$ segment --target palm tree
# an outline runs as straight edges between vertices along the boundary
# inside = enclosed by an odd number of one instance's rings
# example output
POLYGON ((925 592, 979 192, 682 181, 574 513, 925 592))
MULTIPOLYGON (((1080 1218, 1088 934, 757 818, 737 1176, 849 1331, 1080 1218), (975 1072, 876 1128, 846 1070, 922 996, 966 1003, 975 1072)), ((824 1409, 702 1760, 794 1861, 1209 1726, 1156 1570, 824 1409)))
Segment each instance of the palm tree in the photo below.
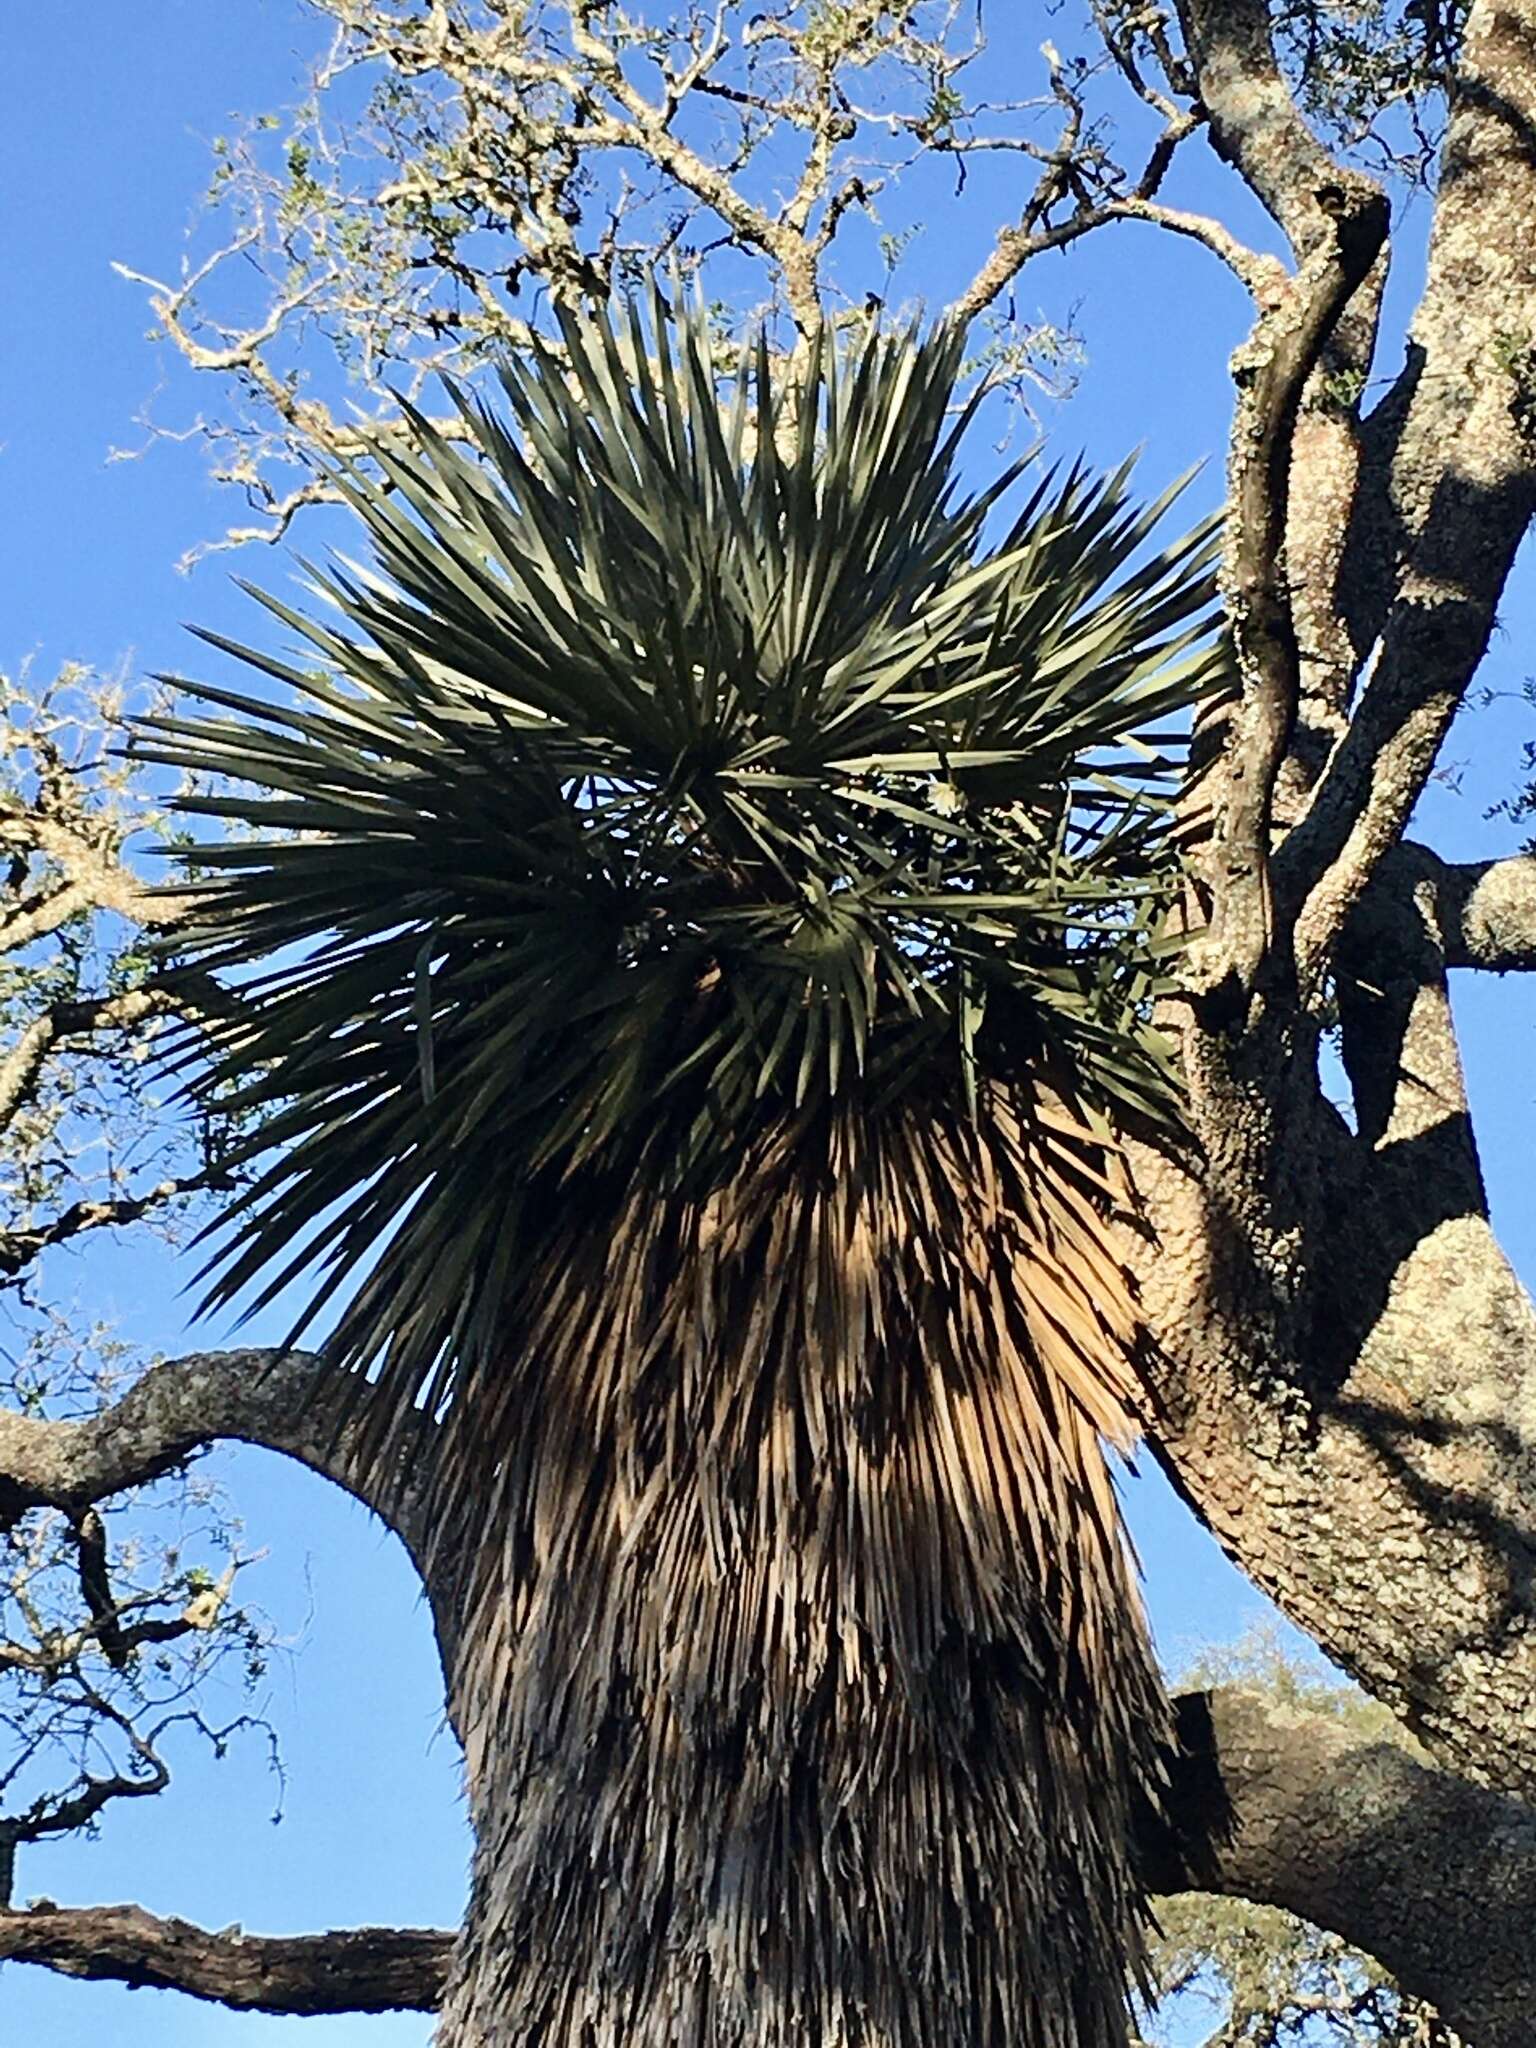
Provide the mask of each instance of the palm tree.
POLYGON ((980 496, 958 495, 960 332, 879 334, 785 370, 761 340, 722 386, 703 314, 654 308, 565 323, 563 345, 504 372, 505 411, 456 395, 470 452, 414 419, 420 451, 339 479, 377 558, 311 573, 330 623, 263 600, 305 643, 298 665, 215 640, 285 686, 280 697, 195 686, 203 713, 157 721, 142 748, 196 778, 189 809, 250 828, 195 850, 201 913, 187 949, 241 989, 196 1092, 255 1120, 217 1271, 218 1300, 319 1274, 313 1306, 343 1300, 330 1351, 387 1395, 368 1454, 390 1469, 423 1408, 442 1419, 429 1501, 465 1621, 449 1682, 478 1835, 474 1896, 440 2038, 561 2048, 1090 2047, 1124 2039, 1123 1985, 1145 1914, 1126 1844, 1134 1802, 1154 1794, 1165 1718, 1101 1444, 1127 1445, 1138 1413, 1138 1312, 1108 1221, 1127 1198, 1114 1133, 1173 1124, 1176 1091, 1150 1017, 1174 864, 1168 827, 1185 707, 1216 678, 1208 527, 1147 558, 1164 505, 1132 506, 1126 475, 1047 474, 995 544, 982 529, 1017 468, 980 496))

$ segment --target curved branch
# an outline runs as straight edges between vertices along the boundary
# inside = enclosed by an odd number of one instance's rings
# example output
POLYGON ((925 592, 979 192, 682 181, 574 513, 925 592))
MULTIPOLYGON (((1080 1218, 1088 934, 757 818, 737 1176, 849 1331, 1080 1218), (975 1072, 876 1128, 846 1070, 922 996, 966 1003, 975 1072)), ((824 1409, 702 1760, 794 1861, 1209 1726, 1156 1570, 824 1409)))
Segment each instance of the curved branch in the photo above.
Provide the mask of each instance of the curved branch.
MULTIPOLYGON (((47 1421, 0 1408, 0 1522, 10 1521, 34 1505, 76 1510, 169 1472, 215 1441, 234 1440, 280 1451, 335 1482, 387 1520, 417 1559, 422 1535, 409 1471, 403 1463, 399 1481, 382 1482, 358 1454, 374 1396, 352 1376, 332 1372, 315 1353, 274 1349, 241 1349, 198 1353, 155 1365, 112 1407, 81 1421, 47 1421)), ((401 1458, 428 1448, 434 1425, 423 1417, 401 1458)))
POLYGON ((1179 1818, 1178 1832, 1148 1841, 1148 1876, 1162 1890, 1203 1889, 1284 1908, 1364 1949, 1478 2048, 1519 2048, 1530 2039, 1530 2015, 1536 2003, 1536 1812, 1518 1801, 1421 1763, 1397 1746, 1365 1737, 1326 1715, 1304 1712, 1235 1687, 1186 1696, 1177 1703, 1182 1753, 1174 1764, 1171 1805, 1179 1818))
POLYGON ((1330 219, 1317 195, 1330 187, 1348 186, 1356 208, 1381 195, 1373 180, 1341 168, 1304 120, 1276 57, 1269 0, 1182 0, 1179 12, 1213 146, 1235 168, 1286 235, 1299 262, 1329 237, 1330 219))
POLYGON ((454 1935, 435 1929, 357 1929, 294 1937, 247 1936, 238 1927, 215 1934, 183 1920, 156 1916, 135 1905, 63 1908, 44 1901, 31 1910, 0 1914, 0 1958, 38 1963, 77 1979, 116 1981, 134 1988, 174 1989, 239 2010, 307 2016, 348 2012, 431 2011, 439 2005, 454 1935))

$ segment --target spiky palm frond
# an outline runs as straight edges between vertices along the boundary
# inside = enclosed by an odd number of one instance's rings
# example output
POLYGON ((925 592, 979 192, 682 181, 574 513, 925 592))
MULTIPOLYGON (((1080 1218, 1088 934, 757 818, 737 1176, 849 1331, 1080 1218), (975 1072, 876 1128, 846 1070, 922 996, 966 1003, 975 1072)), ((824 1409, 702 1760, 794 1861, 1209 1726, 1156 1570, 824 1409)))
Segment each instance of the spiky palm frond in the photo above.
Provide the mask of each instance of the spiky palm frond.
POLYGON ((530 1179, 650 1152, 663 1119, 670 1176, 715 1170, 763 1115, 1012 1073, 1042 1074, 1084 1106, 1164 1112, 1169 1082, 1147 1012, 1168 879, 1163 810, 1180 749, 1165 729, 1217 671, 1206 627, 1212 535, 1203 527, 1124 576, 1167 504, 1130 508, 1125 475, 1042 481, 998 547, 978 544, 992 493, 953 505, 959 337, 876 341, 841 369, 826 344, 787 452, 778 444, 784 400, 764 358, 721 410, 701 333, 658 322, 653 353, 640 328, 568 327, 572 379, 537 358, 503 379, 523 440, 461 394, 485 463, 467 458, 418 421, 422 458, 384 457, 385 486, 341 480, 375 545, 381 576, 344 565, 312 579, 341 615, 333 627, 263 599, 321 657, 318 671, 231 649, 290 688, 292 702, 194 686, 225 718, 156 721, 151 757, 261 790, 196 798, 189 808, 258 830, 198 854, 215 875, 189 946, 217 967, 265 966, 220 1065, 242 1106, 284 1105, 263 1134, 278 1154, 236 1210, 239 1249, 220 1270, 221 1300, 275 1265, 270 1294, 306 1263, 325 1263, 338 1281, 378 1261, 338 1340, 355 1364, 387 1356, 405 1383, 434 1371, 434 1394, 496 1342, 507 1266, 530 1179))
POLYGON ((1166 503, 1132 506, 1126 476, 1047 475, 996 545, 982 531, 1001 490, 957 495, 959 334, 877 338, 786 386, 763 350, 722 399, 700 319, 672 320, 568 322, 565 365, 537 355, 503 377, 510 422, 461 393, 473 457, 415 421, 421 452, 339 480, 372 539, 377 566, 311 572, 333 623, 263 600, 309 647, 304 666, 230 648, 286 687, 284 699, 198 686, 204 716, 159 720, 141 745, 154 759, 245 786, 192 805, 257 829, 206 848, 194 955, 241 976, 244 1000, 195 1086, 264 1115, 215 1286, 220 1299, 320 1269, 317 1303, 345 1290, 336 1355, 384 1380, 402 1428, 422 1402, 449 1415, 439 1509, 467 1528, 465 1600, 481 1621, 459 1681, 472 1762, 499 1787, 492 1945, 464 1966, 462 2000, 490 1997, 517 2041, 1010 2042, 1061 2048, 1110 2040, 1139 1906, 1125 1851, 1130 1803, 1154 1767, 1158 1704, 1096 1434, 1125 1438, 1135 1403, 1135 1307, 1105 1226, 1111 1124, 1172 1114, 1172 1082, 1151 1024, 1180 714, 1217 676, 1208 527, 1144 557, 1166 503), (904 1926, 908 1866, 930 1887, 904 1926), (958 1869, 956 1828, 988 1865, 958 1869), (579 1925, 580 1968, 551 1939, 579 1925))

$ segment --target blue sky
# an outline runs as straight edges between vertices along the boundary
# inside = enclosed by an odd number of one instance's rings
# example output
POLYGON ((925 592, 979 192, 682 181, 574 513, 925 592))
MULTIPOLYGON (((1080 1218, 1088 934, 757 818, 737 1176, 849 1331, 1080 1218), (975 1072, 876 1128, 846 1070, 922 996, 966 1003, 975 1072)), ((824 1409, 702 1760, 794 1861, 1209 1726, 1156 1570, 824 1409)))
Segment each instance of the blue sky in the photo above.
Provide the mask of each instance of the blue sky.
MULTIPOLYGON (((8 25, 0 185, 9 198, 0 235, 9 304, 0 331, 0 503, 6 507, 0 663, 82 661, 144 673, 206 662, 182 622, 251 633, 254 619, 228 572, 280 579, 275 557, 214 558, 186 579, 172 565, 231 516, 191 446, 162 445, 141 461, 108 463, 108 450, 136 440, 132 417, 163 380, 159 413, 186 419, 218 398, 147 344, 144 295, 111 271, 114 260, 163 276, 174 267, 209 171, 208 141, 236 113, 292 101, 323 30, 294 0, 143 0, 135 7, 98 3, 90 8, 19 8, 8 25)), ((263 1756, 254 1748, 218 1766, 189 1751, 167 1796, 109 1816, 100 1840, 31 1851, 20 1889, 74 1903, 131 1899, 213 1925, 296 1931, 349 1922, 453 1922, 462 1905, 468 1843, 427 1622, 399 1547, 331 1488, 273 1458, 231 1451, 218 1459, 255 1544, 269 1550, 252 1588, 298 1646, 275 1665, 269 1707, 282 1735, 289 1779, 284 1821, 274 1828, 263 1756)), ((1077 397, 1051 421, 1056 447, 1107 462, 1144 443, 1148 484, 1212 456, 1200 493, 1217 494, 1227 412, 1225 358, 1244 330, 1242 294, 1204 251, 1130 228, 1025 274, 1020 302, 1059 321, 1074 310, 1091 352, 1077 397)), ((78 1985, 18 1966, 0 1972, 0 2044, 63 2048, 383 2047, 427 2041, 425 2017, 295 2021, 233 2015, 171 1995, 78 1985)), ((1175 1667, 1203 1642, 1229 1639, 1267 1610, 1158 1480, 1131 1481, 1127 1496, 1159 1642, 1175 1667)), ((1523 1195, 1532 994, 1514 979, 1457 990, 1490 1184, 1514 1256, 1531 1270, 1536 1244, 1523 1195)), ((1510 697, 1469 718, 1451 742, 1463 787, 1433 791, 1425 811, 1442 851, 1459 858, 1506 849, 1513 835, 1482 815, 1510 786, 1536 714, 1510 697)), ((178 1269, 167 1255, 137 1246, 80 1258, 57 1268, 59 1286, 137 1340, 172 1353, 220 1334, 189 1322, 178 1269)), ((1486 680, 1503 692, 1519 690, 1533 612, 1523 591, 1513 595, 1486 680)), ((938 295, 955 245, 940 211, 910 256, 915 287, 938 295)), ((1176 197, 1229 206, 1230 188, 1208 163, 1176 197)), ((978 255, 995 222, 965 201, 955 222, 978 255)), ((1411 216, 1402 235, 1410 252, 1423 229, 1411 216)))

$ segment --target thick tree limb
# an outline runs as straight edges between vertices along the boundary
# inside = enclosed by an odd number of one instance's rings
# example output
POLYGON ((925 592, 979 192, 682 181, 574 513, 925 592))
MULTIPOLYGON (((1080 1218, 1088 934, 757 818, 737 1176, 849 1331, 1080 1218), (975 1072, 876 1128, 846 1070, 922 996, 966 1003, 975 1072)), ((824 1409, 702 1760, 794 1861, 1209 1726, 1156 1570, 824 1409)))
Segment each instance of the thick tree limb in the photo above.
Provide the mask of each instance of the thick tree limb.
MULTIPOLYGON (((195 1354, 153 1366, 114 1406, 82 1421, 45 1421, 0 1408, 0 1518, 14 1518, 34 1505, 76 1510, 164 1474, 216 1440, 237 1440, 280 1451, 333 1480, 390 1522, 415 1556, 421 1535, 408 1471, 397 1485, 382 1485, 360 1462, 356 1449, 369 1412, 370 1393, 348 1376, 330 1373, 314 1353, 274 1350, 230 1350, 195 1354)), ((419 1433, 423 1449, 430 1440, 432 1425, 423 1419, 419 1433)))
POLYGON ((1518 856, 1497 861, 1463 864, 1438 863, 1436 898, 1437 918, 1447 966, 1502 971, 1536 969, 1536 856, 1518 856))
POLYGON ((1347 181, 1359 201, 1377 189, 1358 173, 1343 173, 1303 119, 1275 56, 1269 0, 1184 0, 1178 11, 1215 148, 1238 172, 1284 232, 1300 262, 1328 235, 1329 220, 1317 194, 1347 181))
MULTIPOLYGON (((1286 436, 1288 518, 1283 531, 1284 581, 1299 679, 1300 729, 1290 741, 1303 784, 1310 779, 1339 729, 1350 685, 1366 650, 1351 637, 1339 588, 1349 524, 1366 524, 1355 490, 1359 467, 1359 404, 1373 356, 1387 263, 1385 247, 1339 310, 1307 386, 1305 408, 1286 436)), ((1333 158, 1304 120, 1276 58, 1268 0, 1186 0, 1180 11, 1214 146, 1229 161, 1284 232, 1302 268, 1332 241, 1336 193, 1345 195, 1345 211, 1365 218, 1386 207, 1385 196, 1373 182, 1333 158)), ((1269 558, 1277 581, 1281 572, 1277 544, 1269 558)))
POLYGON ((174 1989, 239 2010, 304 2015, 437 2009, 454 1936, 440 1930, 366 1928, 295 1937, 249 1936, 237 1929, 214 1934, 182 1919, 157 1917, 134 1905, 64 1908, 47 1903, 26 1911, 0 1914, 0 1959, 35 1962, 73 1978, 114 1981, 136 1988, 174 1989))
POLYGON ((1446 862, 1422 844, 1406 841, 1383 860, 1370 896, 1377 901, 1415 899, 1435 938, 1443 968, 1476 969, 1500 972, 1536 970, 1536 855, 1519 855, 1495 860, 1464 863, 1446 862))
POLYGON ((1184 1752, 1175 1765, 1172 1804, 1180 1826, 1174 1836, 1148 1836, 1148 1877, 1160 1890, 1204 1889, 1284 1908, 1336 1933, 1376 1958, 1413 1995, 1429 2002, 1476 2048, 1526 2048, 1536 1995, 1536 1812, 1514 1800, 1424 1765, 1395 1745, 1363 1737, 1338 1720, 1281 1706, 1257 1693, 1225 1688, 1177 1702, 1184 1752))
POLYGON ((1335 750, 1306 818, 1278 857, 1293 899, 1306 898, 1296 923, 1296 954, 1303 987, 1316 983, 1337 937, 1380 860, 1400 836, 1431 772, 1452 719, 1488 646, 1498 603, 1515 554, 1536 510, 1536 363, 1528 327, 1536 280, 1536 53, 1529 8, 1505 0, 1478 0, 1469 13, 1444 151, 1425 295, 1413 324, 1387 484, 1393 538, 1395 600, 1385 620, 1376 667, 1352 723, 1335 750))
POLYGON ((1489 1221, 1430 905, 1413 889, 1362 904, 1371 926, 1341 960, 1339 992, 1358 1131, 1316 1092, 1315 1051, 1286 1034, 1248 1049, 1222 1077, 1202 1040, 1196 1047, 1211 1156, 1197 1173, 1165 1157, 1138 1153, 1135 1173, 1157 1240, 1126 1246, 1141 1268, 1144 1307, 1163 1344, 1156 1443, 1170 1472, 1253 1582, 1458 1770, 1536 1799, 1531 1673, 1536 1663, 1536 1309, 1499 1246, 1489 1221))

